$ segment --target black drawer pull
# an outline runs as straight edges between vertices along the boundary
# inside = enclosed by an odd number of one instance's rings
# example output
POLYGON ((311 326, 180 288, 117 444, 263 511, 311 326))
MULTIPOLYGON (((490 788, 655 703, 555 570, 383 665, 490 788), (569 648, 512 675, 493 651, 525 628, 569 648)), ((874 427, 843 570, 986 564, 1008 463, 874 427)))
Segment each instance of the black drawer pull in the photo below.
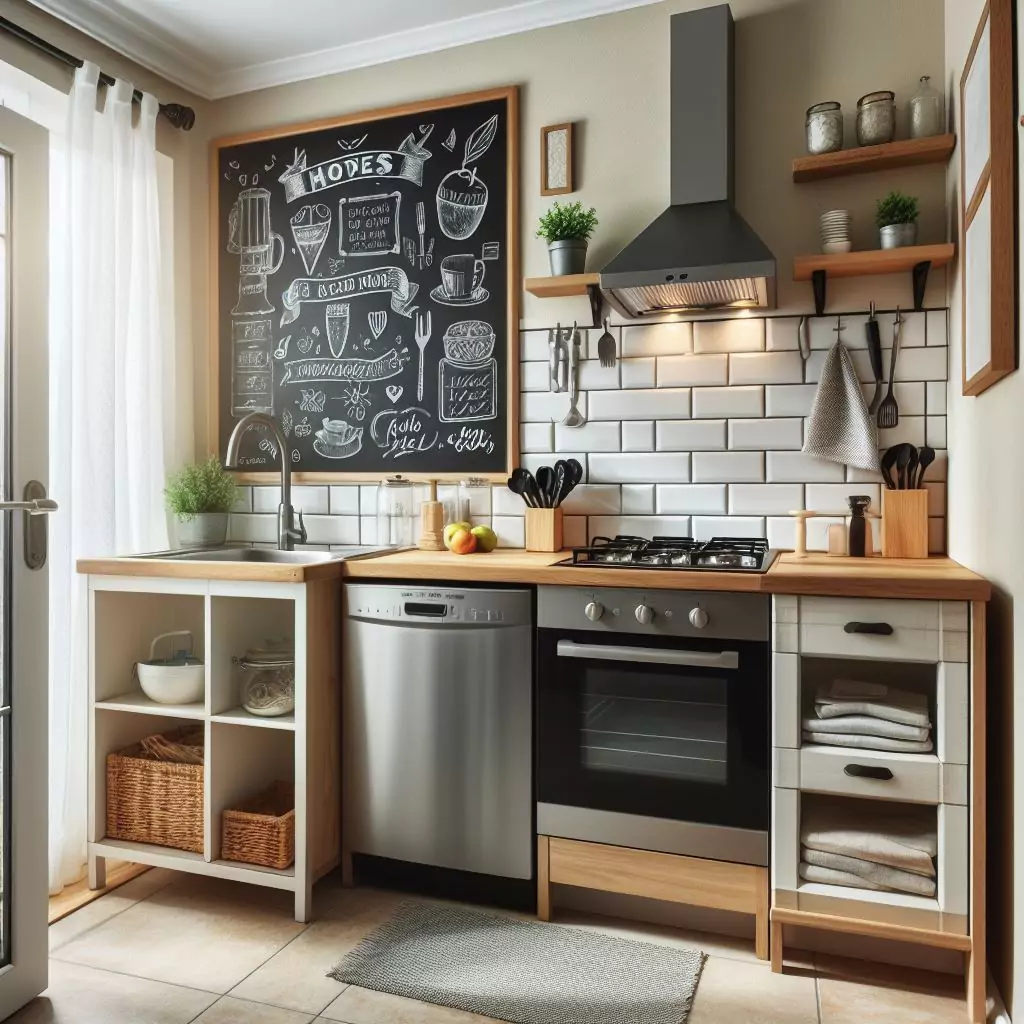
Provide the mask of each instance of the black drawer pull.
POLYGON ((889 623, 883 622, 860 622, 855 621, 846 623, 844 627, 844 631, 849 634, 867 634, 885 636, 890 636, 894 633, 894 629, 889 623))
POLYGON ((888 781, 893 779, 893 772, 889 769, 884 767, 855 764, 847 764, 844 769, 844 773, 848 776, 860 778, 868 778, 883 781, 888 781))

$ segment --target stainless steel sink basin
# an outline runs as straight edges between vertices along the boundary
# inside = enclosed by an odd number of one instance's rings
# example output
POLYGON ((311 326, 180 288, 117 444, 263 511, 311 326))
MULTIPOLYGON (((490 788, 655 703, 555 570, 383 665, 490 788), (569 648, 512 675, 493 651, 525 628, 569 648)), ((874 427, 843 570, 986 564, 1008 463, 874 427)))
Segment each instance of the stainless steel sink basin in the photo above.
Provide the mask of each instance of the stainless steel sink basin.
POLYGON ((194 550, 175 552, 160 556, 175 560, 218 561, 257 563, 300 564, 313 564, 339 560, 346 558, 345 551, 330 552, 320 551, 285 551, 273 549, 243 548, 226 548, 222 549, 194 550))

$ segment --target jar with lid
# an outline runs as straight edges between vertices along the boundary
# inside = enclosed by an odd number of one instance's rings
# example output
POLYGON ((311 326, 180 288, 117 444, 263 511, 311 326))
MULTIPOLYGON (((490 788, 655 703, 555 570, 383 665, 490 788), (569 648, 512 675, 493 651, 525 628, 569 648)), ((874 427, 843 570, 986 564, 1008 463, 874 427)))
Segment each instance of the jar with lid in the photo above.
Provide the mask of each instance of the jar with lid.
POLYGON ((238 667, 240 699, 242 707, 251 714, 261 717, 277 717, 293 712, 295 705, 294 661, 294 646, 291 640, 277 641, 266 641, 266 647, 248 649, 242 658, 233 659, 238 667))
POLYGON ((842 148, 844 131, 842 110, 840 102, 828 101, 813 105, 806 111, 806 141, 808 154, 815 155, 836 151, 842 148))
POLYGON ((879 145, 893 141, 895 134, 895 96, 892 91, 884 90, 867 94, 858 101, 856 124, 857 139, 860 146, 879 145))
POLYGON ((412 546, 416 541, 416 523, 418 515, 418 504, 416 500, 416 494, 412 481, 399 475, 382 480, 377 489, 377 510, 376 519, 378 544, 402 547, 412 546))
POLYGON ((919 88, 909 102, 909 121, 911 138, 922 138, 941 134, 945 128, 944 107, 944 99, 942 93, 930 85, 930 76, 921 76, 919 88))

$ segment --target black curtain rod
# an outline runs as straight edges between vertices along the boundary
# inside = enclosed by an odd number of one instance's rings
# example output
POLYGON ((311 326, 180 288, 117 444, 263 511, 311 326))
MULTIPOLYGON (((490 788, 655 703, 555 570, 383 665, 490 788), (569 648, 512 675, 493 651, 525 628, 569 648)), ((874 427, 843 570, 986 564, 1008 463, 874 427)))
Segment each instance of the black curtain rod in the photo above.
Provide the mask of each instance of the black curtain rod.
MULTIPOLYGON (((0 16, 0 30, 18 39, 45 54, 71 67, 78 68, 83 67, 84 61, 55 46, 42 38, 0 16)), ((174 127, 188 131, 192 129, 195 121, 195 113, 192 107, 173 103, 160 103, 159 110, 174 127)), ((115 79, 101 71, 99 77, 100 83, 108 87, 115 84, 115 79)), ((142 94, 137 88, 132 96, 134 100, 141 101, 142 94)))

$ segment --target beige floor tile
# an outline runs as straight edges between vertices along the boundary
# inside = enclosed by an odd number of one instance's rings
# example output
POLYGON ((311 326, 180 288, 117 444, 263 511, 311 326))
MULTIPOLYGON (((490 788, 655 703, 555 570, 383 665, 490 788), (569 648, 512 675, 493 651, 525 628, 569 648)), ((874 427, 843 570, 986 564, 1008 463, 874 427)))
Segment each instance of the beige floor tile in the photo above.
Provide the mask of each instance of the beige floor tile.
POLYGON ((186 988, 51 960, 50 969, 50 984, 46 992, 8 1020, 6 1024, 152 1024, 188 1024, 216 999, 215 995, 186 988))
POLYGON ((341 1021, 347 1024, 449 1024, 490 1024, 493 1019, 462 1011, 440 1007, 410 999, 350 986, 322 1013, 321 1018, 332 1021, 341 1021))
POLYGON ((308 1024, 312 1019, 311 1015, 225 996, 220 999, 196 1019, 195 1024, 308 1024))
POLYGON ((233 989, 231 995, 314 1014, 322 1012, 346 987, 326 976, 328 971, 367 934, 386 920, 405 896, 398 894, 361 890, 338 890, 315 902, 315 921, 309 928, 233 989))
POLYGON ((749 964, 723 958, 712 957, 706 962, 687 1024, 802 1024, 818 1024, 815 984, 813 977, 800 975, 774 974, 759 964, 749 964))
POLYGON ((61 947, 55 955, 61 960, 225 994, 305 929, 293 920, 293 898, 291 893, 188 875, 61 947))
POLYGON ((53 952, 80 935, 117 915, 137 903, 148 898, 180 877, 179 873, 155 867, 90 903, 50 926, 48 930, 49 950, 53 952))

